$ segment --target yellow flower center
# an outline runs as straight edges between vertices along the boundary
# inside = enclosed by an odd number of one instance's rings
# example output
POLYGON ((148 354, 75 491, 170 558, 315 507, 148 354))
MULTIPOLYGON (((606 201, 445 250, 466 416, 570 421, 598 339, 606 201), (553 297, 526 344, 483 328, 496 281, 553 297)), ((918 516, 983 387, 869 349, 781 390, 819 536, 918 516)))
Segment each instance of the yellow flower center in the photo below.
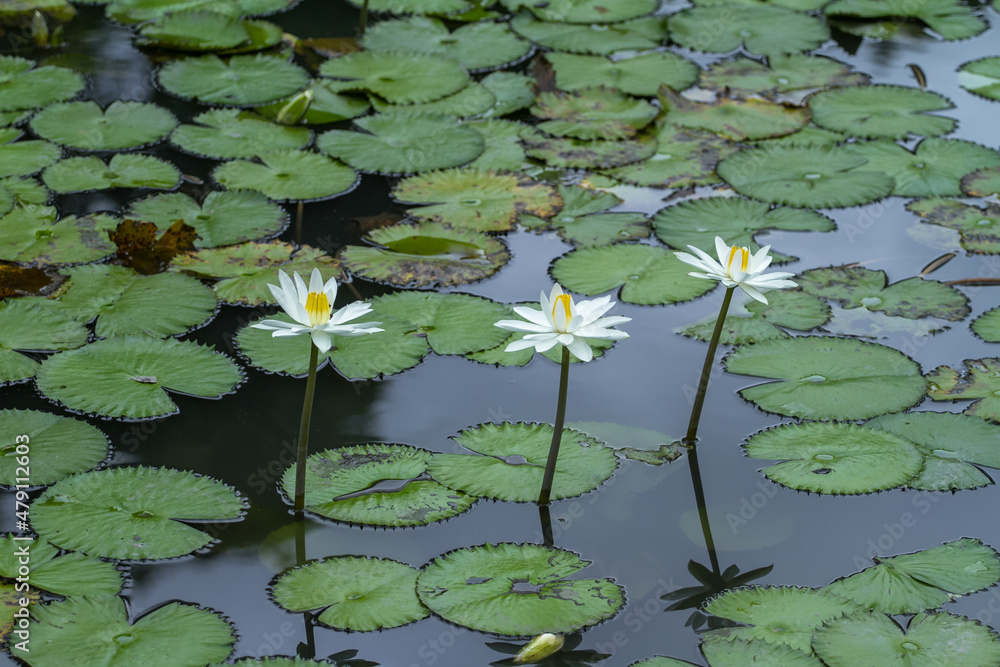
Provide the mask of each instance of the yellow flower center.
POLYGON ((569 294, 561 294, 556 297, 553 306, 552 318, 558 330, 565 333, 565 327, 569 322, 572 316, 571 305, 571 300, 569 294), (561 306, 564 314, 564 318, 560 327, 559 311, 561 306))
POLYGON ((325 293, 321 292, 310 292, 307 296, 305 307, 311 325, 316 326, 326 324, 330 319, 330 306, 329 301, 325 293))
POLYGON ((748 264, 750 257, 750 248, 733 246, 731 249, 729 259, 727 266, 727 272, 732 273, 733 264, 738 252, 740 256, 740 271, 747 272, 748 264))

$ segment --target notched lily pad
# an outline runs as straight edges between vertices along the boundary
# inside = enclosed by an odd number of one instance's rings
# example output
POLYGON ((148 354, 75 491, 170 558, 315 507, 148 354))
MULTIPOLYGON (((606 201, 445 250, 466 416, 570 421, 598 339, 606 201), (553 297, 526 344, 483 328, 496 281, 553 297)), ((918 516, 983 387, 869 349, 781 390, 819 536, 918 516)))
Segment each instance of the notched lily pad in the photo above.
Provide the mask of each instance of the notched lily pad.
POLYGON ((68 68, 53 66, 38 67, 35 61, 11 55, 1 55, 0 63, 0 112, 4 112, 40 108, 56 102, 62 102, 75 96, 85 88, 85 82, 82 76, 68 68))
POLYGON ((905 0, 837 0, 824 7, 824 14, 831 18, 847 17, 865 19, 888 19, 911 18, 920 20, 944 40, 959 40, 973 37, 986 29, 988 25, 985 21, 974 14, 969 7, 954 0, 928 0, 918 3, 912 3, 905 0))
POLYGON ((25 540, 10 535, 0 538, 0 576, 10 579, 18 578, 21 556, 27 552, 30 565, 30 581, 32 587, 63 596, 114 596, 120 592, 124 582, 121 571, 112 563, 73 552, 63 553, 46 541, 37 539, 25 540))
POLYGON ((369 101, 362 95, 344 94, 337 82, 326 79, 314 79, 309 87, 297 94, 267 105, 255 108, 256 112, 286 125, 319 125, 351 119, 365 114, 370 108, 369 101), (308 103, 304 113, 300 111, 307 101, 308 103))
POLYGON ((963 63, 958 70, 958 82, 961 87, 972 93, 991 100, 1000 101, 1000 56, 992 56, 963 63))
POLYGON ((818 47, 829 38, 829 32, 825 24, 816 17, 774 5, 747 6, 734 3, 720 3, 711 5, 690 7, 670 16, 668 27, 671 39, 682 46, 699 51, 726 53, 742 47, 751 54, 765 56, 775 56, 809 51, 818 47))
POLYGON ((1000 194, 1000 166, 981 169, 964 176, 961 181, 961 188, 963 192, 972 196, 986 197, 991 195, 1000 194))
POLYGON ((940 366, 927 374, 927 394, 933 401, 960 401, 973 399, 973 403, 963 412, 968 415, 973 415, 996 422, 1000 422, 1000 358, 983 358, 975 360, 965 360, 965 373, 946 366, 940 366))
POLYGON ((358 174, 352 169, 337 161, 313 152, 288 149, 277 149, 260 154, 258 162, 243 160, 235 160, 221 164, 212 173, 212 178, 228 189, 246 189, 257 190, 275 201, 316 201, 328 199, 344 194, 354 189, 360 180, 358 174))
POLYGON ((600 139, 617 140, 632 138, 657 116, 658 109, 650 103, 607 88, 584 88, 573 92, 553 91, 542 91, 536 97, 535 105, 529 110, 536 117, 544 120, 535 127, 548 134, 560 137, 573 137, 586 140, 600 139))
POLYGON ((177 119, 167 110, 154 104, 138 102, 116 101, 103 110, 95 101, 58 103, 48 106, 34 115, 30 122, 33 131, 41 137, 58 144, 81 151, 102 151, 131 149, 156 143, 166 137, 178 123, 177 119))
POLYGON ((73 157, 62 160, 47 168, 42 175, 42 179, 51 190, 61 194, 93 191, 117 188, 143 188, 169 190, 177 187, 182 179, 179 171, 172 163, 149 155, 131 154, 115 154, 108 163, 96 156, 73 157))
MULTIPOLYGON (((103 432, 83 421, 35 410, 1 410, 0 415, 0 427, 4 433, 17 434, 0 448, 0 484, 11 488, 19 484, 31 487, 39 487, 51 484, 71 474, 92 469, 104 461, 109 453, 109 440, 103 432), (30 462, 28 475, 23 474, 24 467, 19 466, 18 460, 26 456, 30 462)), ((38 564, 33 562, 33 576, 38 564)), ((1 572, 2 576, 11 576, 1 572)))
POLYGON ((32 357, 19 352, 53 351, 78 348, 87 342, 89 333, 84 325, 73 319, 71 315, 53 307, 50 301, 42 299, 17 299, 0 302, 0 384, 19 382, 34 376, 39 367, 39 362, 32 357))
POLYGON ((529 229, 556 229, 562 239, 575 245, 591 247, 641 239, 649 235, 650 228, 647 216, 642 213, 619 212, 611 213, 605 212, 623 202, 611 193, 575 185, 559 185, 559 194, 563 202, 562 210, 547 220, 531 215, 521 215, 518 223, 529 229))
POLYGON ((1000 342, 1000 306, 984 313, 975 319, 969 326, 979 337, 988 342, 1000 342))
POLYGON ((678 188, 706 185, 721 181, 715 172, 716 166, 721 159, 738 151, 741 146, 713 132, 694 128, 682 128, 661 118, 657 122, 656 137, 658 144, 655 154, 641 162, 602 171, 602 173, 623 182, 647 187, 678 188))
POLYGON ((949 133, 957 124, 954 119, 925 113, 953 108, 952 103, 946 98, 936 93, 922 89, 888 85, 865 85, 820 91, 810 96, 808 101, 814 124, 851 136, 873 139, 879 138, 906 139, 908 135, 937 136, 949 133))
POLYGON ((758 96, 773 98, 791 92, 811 89, 856 86, 866 84, 871 78, 862 72, 852 72, 849 65, 824 56, 795 54, 769 57, 767 66, 753 59, 742 57, 715 63, 700 74, 700 87, 719 92, 727 91, 728 95, 743 97, 758 96))
POLYGON ((55 144, 42 140, 17 140, 22 133, 14 128, 0 129, 0 178, 28 176, 39 172, 56 162, 62 157, 62 149, 55 144))
POLYGON ((953 199, 933 197, 911 201, 905 207, 920 217, 927 223, 953 229, 959 233, 961 246, 968 254, 1000 254, 1000 206, 988 202, 982 208, 953 199))
POLYGON ((119 222, 115 216, 102 213, 93 213, 80 216, 70 215, 58 219, 56 207, 30 204, 18 207, 0 218, 0 259, 15 261, 24 264, 51 265, 71 264, 96 261, 108 256, 115 251, 115 246, 107 237, 108 232, 115 229, 119 222))
POLYGON ((322 76, 343 80, 342 89, 371 92, 394 104, 409 104, 427 102, 447 96, 465 87, 471 81, 468 73, 458 62, 448 57, 436 54, 390 53, 363 51, 345 55, 325 62, 318 69, 322 76))
POLYGON ((626 94, 644 97, 654 97, 662 84, 674 90, 681 91, 691 86, 698 78, 698 65, 674 53, 658 51, 653 51, 629 57, 613 57, 580 55, 554 52, 544 54, 555 72, 557 86, 563 90, 573 91, 598 86, 619 90, 626 94))
POLYGON ((540 2, 536 0, 500 0, 504 8, 512 12, 527 10, 541 20, 557 22, 591 24, 615 23, 644 16, 655 11, 658 6, 657 0, 620 0, 610 3, 605 0, 554 0, 546 2, 540 2))
MULTIPOLYGON (((769 303, 765 304, 749 298, 743 307, 747 312, 746 316, 733 309, 727 315, 719 340, 724 345, 755 343, 765 340, 790 337, 783 329, 807 331, 825 324, 831 318, 831 309, 818 298, 802 291, 777 290, 767 294, 769 303)), ((718 315, 711 315, 699 321, 677 329, 678 333, 707 342, 711 340, 718 315)))
POLYGON ((171 142, 186 151, 199 156, 221 159, 252 158, 270 150, 303 148, 311 142, 312 134, 308 129, 274 124, 256 113, 232 109, 213 109, 200 114, 193 119, 195 124, 178 126, 171 135, 171 142))
POLYGON ((657 48, 666 38, 664 16, 643 17, 604 25, 578 24, 533 20, 529 15, 521 14, 510 21, 511 28, 521 36, 539 45, 557 51, 585 54, 606 55, 625 50, 647 50, 657 48))
POLYGON ((955 139, 928 138, 922 141, 912 152, 901 146, 886 140, 856 143, 850 149, 868 161, 865 168, 882 171, 895 179, 895 185, 892 194, 908 197, 947 196, 961 196, 960 182, 964 175, 982 168, 1000 166, 1000 153, 972 142, 955 139))
POLYGON ((377 316, 385 314, 415 326, 421 335, 425 335, 428 345, 438 354, 463 355, 495 347, 507 339, 507 333, 493 324, 498 321, 506 318, 511 314, 506 306, 491 300, 467 294, 407 291, 380 296, 372 300, 372 307, 377 316))
POLYGON ((695 102, 667 88, 662 86, 658 97, 664 110, 664 121, 678 126, 708 130, 733 141, 756 140, 781 136, 796 132, 809 122, 809 111, 804 108, 791 106, 758 99, 742 99, 718 98, 711 103, 695 102))
POLYGON ((571 138, 559 138, 548 136, 531 128, 525 128, 520 134, 522 144, 528 156, 538 159, 555 168, 582 168, 595 169, 617 167, 645 160, 655 155, 657 146, 656 140, 650 137, 642 136, 635 139, 617 141, 597 140, 590 141, 571 138))
POLYGON ((215 55, 206 55, 170 61, 159 70, 158 81, 165 90, 173 95, 202 103, 236 106, 249 106, 265 104, 290 95, 305 88, 310 83, 310 77, 304 69, 279 57, 256 54, 252 55, 237 55, 225 60, 215 55))

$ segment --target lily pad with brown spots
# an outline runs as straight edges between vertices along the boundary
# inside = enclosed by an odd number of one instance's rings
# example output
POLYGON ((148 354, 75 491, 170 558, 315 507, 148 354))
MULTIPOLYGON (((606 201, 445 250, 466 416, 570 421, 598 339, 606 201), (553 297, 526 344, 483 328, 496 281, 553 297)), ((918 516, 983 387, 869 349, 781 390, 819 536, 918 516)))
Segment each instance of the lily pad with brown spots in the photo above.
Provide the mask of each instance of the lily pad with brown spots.
POLYGON ((921 217, 926 223, 956 230, 959 234, 962 248, 971 254, 993 254, 1000 253, 1000 206, 987 202, 983 208, 954 199, 932 197, 915 200, 907 204, 906 208, 921 217))
POLYGON ((964 410, 964 414, 977 416, 990 421, 1000 422, 1000 358, 968 359, 964 361, 965 373, 947 366, 940 366, 927 374, 927 394, 933 401, 959 401, 972 400, 973 402, 964 410))
POLYGON ((754 140, 783 136, 796 132, 809 122, 810 114, 808 109, 756 99, 744 100, 721 98, 712 103, 695 102, 663 86, 660 91, 659 98, 664 110, 664 121, 683 127, 704 129, 718 134, 733 141, 754 140))
POLYGON ((526 128, 519 133, 527 156, 538 159, 555 168, 608 168, 627 165, 650 158, 655 154, 657 146, 656 139, 645 135, 634 139, 618 141, 595 140, 591 141, 569 138, 560 138, 547 136, 531 128, 526 128))

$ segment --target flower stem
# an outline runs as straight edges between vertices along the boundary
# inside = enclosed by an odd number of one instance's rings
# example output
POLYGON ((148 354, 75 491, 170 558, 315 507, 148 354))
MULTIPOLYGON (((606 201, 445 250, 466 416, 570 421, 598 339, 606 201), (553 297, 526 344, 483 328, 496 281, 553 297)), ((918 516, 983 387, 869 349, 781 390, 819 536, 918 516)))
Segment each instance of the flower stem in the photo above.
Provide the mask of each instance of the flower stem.
POLYGON ((308 376, 300 424, 297 454, 294 500, 294 509, 297 519, 301 518, 301 514, 304 508, 306 464, 308 452, 308 443, 312 409, 315 390, 318 355, 318 348, 310 341, 310 356, 308 376))
POLYGON ((720 577, 721 571, 707 511, 707 507, 696 448, 692 446, 688 452, 688 460, 690 473, 704 539, 714 574, 720 577))
POLYGON ((719 341, 735 286, 727 288, 706 356, 687 431, 683 444, 691 450, 696 446, 697 433, 710 375, 719 341))
POLYGON ((570 353, 568 347, 562 346, 561 372, 556 419, 551 443, 538 501, 539 505, 547 505, 550 501, 551 491, 564 423, 568 385, 568 377, 570 358, 570 353))

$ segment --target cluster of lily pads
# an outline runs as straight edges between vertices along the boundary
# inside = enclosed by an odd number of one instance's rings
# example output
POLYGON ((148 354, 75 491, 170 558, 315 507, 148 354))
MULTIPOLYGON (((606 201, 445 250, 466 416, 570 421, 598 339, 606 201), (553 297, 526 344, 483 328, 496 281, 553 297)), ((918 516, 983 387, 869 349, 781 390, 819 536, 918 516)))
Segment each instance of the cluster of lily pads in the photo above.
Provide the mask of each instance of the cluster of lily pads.
MULTIPOLYGON (((855 206, 898 195, 924 222, 956 230, 966 253, 1000 253, 1000 208, 981 199, 1000 193, 1000 152, 952 137, 951 101, 924 88, 882 85, 832 58, 808 54, 837 31, 882 40, 921 24, 946 41, 972 37, 988 27, 975 11, 955 0, 737 3, 702 0, 667 16, 657 0, 554 1, 370 0, 379 18, 357 41, 289 40, 267 16, 295 4, 287 0, 109 0, 103 9, 158 61, 157 86, 198 109, 185 119, 153 103, 121 100, 104 107, 82 98, 87 81, 71 68, 0 54, 0 383, 34 382, 41 394, 71 413, 138 421, 177 413, 169 392, 212 398, 235 391, 246 376, 237 360, 182 337, 212 320, 222 305, 271 307, 277 271, 360 277, 401 290, 371 300, 379 335, 340 339, 319 360, 348 379, 377 378, 411 369, 429 354, 458 355, 482 364, 525 365, 535 350, 504 351, 519 335, 493 326, 516 306, 465 294, 408 289, 456 286, 486 279, 511 259, 502 235, 517 228, 554 232, 573 248, 551 265, 551 275, 568 290, 591 296, 617 289, 621 302, 644 305, 679 304, 707 294, 714 284, 691 277, 672 251, 711 246, 715 236, 757 250, 754 234, 768 230, 832 232, 836 223, 815 209, 855 206), (335 254, 281 240, 292 219, 283 205, 337 198, 371 175, 387 176, 406 217, 378 225, 335 254), (130 195, 122 211, 62 215, 52 197, 113 189, 130 195), (611 189, 623 185, 668 189, 678 196, 653 215, 627 211, 611 189), (150 148, 164 144, 213 164, 204 188, 150 148), (742 52, 702 68, 665 45, 700 52, 742 52)), ((898 487, 936 491, 977 488, 992 482, 980 467, 999 468, 1000 361, 989 357, 927 372, 897 349, 838 335, 858 333, 857 312, 872 326, 929 335, 971 315, 968 299, 953 286, 920 275, 890 284, 884 272, 853 265, 801 270, 797 290, 773 293, 726 318, 722 341, 738 346, 724 361, 727 372, 771 379, 740 394, 767 412, 798 420, 749 437, 747 455, 780 462, 762 471, 778 484, 815 493, 858 494, 898 487), (907 411, 927 396, 934 400, 976 400, 963 415, 907 411)), ((231 623, 213 610, 173 602, 135 621, 121 599, 123 563, 171 558, 210 548, 214 537, 187 524, 238 521, 248 505, 234 488, 191 472, 141 466, 108 467, 108 437, 80 419, 37 411, 0 411, 0 431, 32 436, 32 601, 59 595, 66 600, 33 605, 33 650, 15 654, 30 665, 56 664, 70 652, 103 665, 128 644, 143 665, 161 650, 152 637, 186 637, 184 655, 171 640, 171 660, 203 665, 228 659, 235 641, 231 623)), ((444 554, 419 569, 383 558, 335 557, 307 563, 276 577, 269 592, 279 605, 334 628, 365 631, 402 625, 433 613, 460 625, 507 636, 576 631, 611 617, 625 605, 623 589, 612 581, 566 579, 587 563, 571 552, 534 545, 485 544, 444 554), (507 581, 532 580, 523 591, 507 581)), ((702 649, 710 665, 746 664, 748 656, 806 664, 851 664, 857 652, 939 651, 945 637, 963 636, 983 662, 997 661, 997 637, 983 626, 934 610, 950 599, 997 583, 997 553, 971 539, 892 559, 821 589, 741 589, 722 594, 705 608, 716 617, 745 625, 704 634, 702 649), (905 634, 887 615, 916 613, 905 634), (955 557, 970 565, 950 578, 955 557)), ((307 465, 306 510, 348 524, 420 526, 461 514, 481 497, 521 502, 535 499, 552 428, 538 423, 479 424, 455 438, 470 454, 441 454, 403 444, 370 443, 315 453, 307 465)), ((585 432, 566 430, 553 498, 571 497, 595 489, 615 472, 615 451, 585 432)), ((311 343, 304 337, 275 339, 248 323, 233 334, 243 361, 267 372, 304 375, 311 343)), ((0 9, 0 23, 39 30, 72 19, 73 5, 57 0, 26 0, 0 9)), ((966 91, 1000 101, 1000 56, 964 63, 957 76, 966 91)), ((1000 342, 1000 308, 979 315, 971 327, 984 341, 1000 342)), ((656 453, 619 450, 620 455, 659 464, 678 455, 662 446, 656 453)), ((0 457, 0 483, 14 486, 14 458, 7 448, 0 457)), ((695 321, 679 333, 707 341, 712 323, 695 321)), ((3 549, 0 576, 16 570, 3 549)), ((646 667, 687 663, 652 657, 646 667)), ((293 469, 280 485, 291 496, 293 469)), ((798 259, 773 251, 776 264, 798 259)))

